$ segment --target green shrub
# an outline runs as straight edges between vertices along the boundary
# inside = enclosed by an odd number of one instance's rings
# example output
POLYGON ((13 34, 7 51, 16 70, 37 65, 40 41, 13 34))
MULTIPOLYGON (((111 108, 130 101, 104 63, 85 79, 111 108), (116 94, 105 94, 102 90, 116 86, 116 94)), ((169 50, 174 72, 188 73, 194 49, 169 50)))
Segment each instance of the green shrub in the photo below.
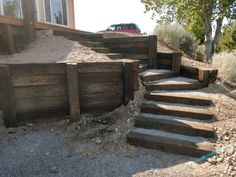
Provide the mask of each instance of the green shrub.
POLYGON ((203 62, 206 58, 205 55, 206 48, 205 45, 201 45, 197 47, 195 54, 195 60, 203 62))
POLYGON ((161 25, 156 27, 154 31, 154 34, 156 34, 159 40, 171 45, 183 51, 188 55, 192 57, 194 56, 196 48, 196 42, 194 38, 190 32, 186 31, 182 25, 177 24, 173 24, 171 25, 161 25))
POLYGON ((224 51, 229 50, 229 51, 234 50, 236 49, 236 21, 233 22, 227 26, 225 27, 224 31, 219 40, 218 45, 217 51, 220 52, 224 51))
POLYGON ((233 83, 236 83, 236 50, 229 53, 230 52, 224 52, 214 55, 213 59, 212 64, 214 68, 219 70, 219 73, 220 79, 221 77, 223 81, 229 81, 233 83))

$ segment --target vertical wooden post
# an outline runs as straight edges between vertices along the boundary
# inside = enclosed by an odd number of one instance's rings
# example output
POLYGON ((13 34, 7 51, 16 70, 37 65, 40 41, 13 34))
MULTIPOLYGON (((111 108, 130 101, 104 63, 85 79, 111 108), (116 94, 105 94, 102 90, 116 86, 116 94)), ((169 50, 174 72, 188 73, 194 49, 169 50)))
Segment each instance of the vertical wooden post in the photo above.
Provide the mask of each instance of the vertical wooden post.
POLYGON ((173 71, 177 74, 181 73, 180 72, 181 64, 181 60, 182 56, 181 53, 173 53, 172 56, 172 71, 173 71))
POLYGON ((153 36, 149 36, 149 52, 148 56, 149 60, 149 68, 155 69, 157 66, 157 60, 156 62, 157 58, 157 36, 155 35, 151 35, 153 36))
POLYGON ((15 52, 15 47, 13 35, 11 28, 11 26, 7 24, 2 24, 1 27, 2 37, 4 50, 5 50, 7 54, 14 54, 15 52))
POLYGON ((24 20, 23 19, 24 26, 24 30, 25 42, 28 43, 32 42, 34 39, 34 31, 35 15, 35 3, 34 5, 35 1, 33 0, 23 0, 22 3, 23 14, 24 20))
POLYGON ((199 81, 201 81, 204 87, 208 86, 209 82, 210 71, 208 70, 204 70, 206 69, 199 68, 199 72, 198 77, 199 81))
POLYGON ((134 96, 134 94, 133 96, 134 90, 134 85, 132 83, 131 77, 133 65, 132 62, 124 62, 123 68, 124 74, 124 92, 123 97, 124 95, 123 100, 126 105, 130 100, 132 100, 134 96))
POLYGON ((131 76, 133 80, 134 88, 135 91, 139 90, 139 60, 133 60, 132 75, 131 76))
POLYGON ((79 94, 78 76, 78 73, 77 64, 67 64, 67 77, 68 89, 69 97, 70 115, 71 121, 75 122, 80 121, 80 111, 79 94))
POLYGON ((1 108, 3 111, 4 116, 3 116, 6 127, 15 127, 17 126, 17 122, 15 106, 14 96, 12 84, 10 72, 8 66, 4 65, 0 65, 0 102, 1 108))

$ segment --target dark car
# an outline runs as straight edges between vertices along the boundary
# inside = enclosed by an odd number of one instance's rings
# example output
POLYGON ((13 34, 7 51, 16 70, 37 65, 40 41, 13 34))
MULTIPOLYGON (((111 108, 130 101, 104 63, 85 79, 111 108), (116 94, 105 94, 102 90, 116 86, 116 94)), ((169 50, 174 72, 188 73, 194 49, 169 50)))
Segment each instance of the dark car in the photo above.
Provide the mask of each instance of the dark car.
POLYGON ((128 33, 141 34, 141 31, 137 25, 133 23, 129 23, 125 24, 116 24, 112 25, 104 31, 100 31, 103 32, 109 31, 116 32, 124 32, 128 33))

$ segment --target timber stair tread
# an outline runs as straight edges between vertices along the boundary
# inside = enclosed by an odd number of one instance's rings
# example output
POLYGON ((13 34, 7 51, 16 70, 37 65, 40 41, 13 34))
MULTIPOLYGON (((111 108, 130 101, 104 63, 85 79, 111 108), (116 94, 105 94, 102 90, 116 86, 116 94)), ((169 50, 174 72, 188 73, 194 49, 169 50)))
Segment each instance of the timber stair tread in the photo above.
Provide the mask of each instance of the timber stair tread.
POLYGON ((125 55, 120 53, 108 53, 107 56, 112 59, 121 59, 125 58, 125 55))
POLYGON ((90 41, 86 40, 88 41, 84 40, 86 41, 79 41, 79 43, 87 47, 103 47, 103 43, 101 42, 90 41))
POLYGON ((187 136, 173 133, 165 132, 160 130, 150 129, 137 128, 128 133, 127 138, 128 142, 133 145, 142 146, 142 147, 158 149, 163 151, 182 154, 185 155, 196 156, 200 156, 206 154, 206 153, 215 151, 214 148, 213 143, 209 142, 212 140, 206 138, 200 137, 187 136))
POLYGON ((177 75, 174 71, 170 70, 162 69, 150 69, 145 71, 141 73, 140 74, 141 80, 144 82, 152 81, 156 80, 165 79, 177 76, 177 75))
POLYGON ((139 67, 139 71, 140 73, 143 72, 147 69, 148 69, 148 66, 150 65, 146 64, 140 64, 139 67))
POLYGON ((154 92, 149 92, 144 95, 144 99, 149 100, 163 102, 177 103, 195 105, 202 105, 202 106, 206 105, 210 105, 212 102, 208 97, 200 92, 187 92, 189 91, 181 92, 167 92, 169 91, 164 92, 152 91, 154 92))
POLYGON ((91 47, 91 49, 99 53, 111 53, 111 49, 103 47, 91 47))
POLYGON ((135 119, 135 126, 137 127, 151 129, 155 129, 176 133, 193 136, 200 136, 208 138, 213 138, 214 132, 213 126, 212 124, 201 121, 197 121, 193 119, 189 118, 183 119, 185 118, 173 116, 159 115, 143 113, 135 119))
POLYGON ((144 85, 145 85, 147 90, 149 91, 156 90, 190 90, 199 89, 203 87, 202 83, 195 79, 193 79, 182 77, 171 77, 173 78, 166 79, 162 79, 157 81, 153 81, 145 82, 144 85))
POLYGON ((169 104, 161 102, 149 101, 144 101, 141 107, 141 112, 145 113, 160 114, 166 115, 183 117, 187 117, 195 119, 206 120, 213 120, 213 115, 209 110, 204 107, 200 107, 184 105, 180 104, 169 104))

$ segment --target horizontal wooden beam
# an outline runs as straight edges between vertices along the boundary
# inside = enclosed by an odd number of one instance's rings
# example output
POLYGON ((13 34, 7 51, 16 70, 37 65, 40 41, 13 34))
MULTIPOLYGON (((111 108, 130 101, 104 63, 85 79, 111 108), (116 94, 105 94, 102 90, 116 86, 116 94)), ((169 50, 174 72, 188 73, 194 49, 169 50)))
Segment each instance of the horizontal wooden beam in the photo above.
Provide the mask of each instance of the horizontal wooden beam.
POLYGON ((5 24, 19 26, 23 26, 23 19, 16 18, 12 17, 4 16, 0 15, 0 24, 5 24))

